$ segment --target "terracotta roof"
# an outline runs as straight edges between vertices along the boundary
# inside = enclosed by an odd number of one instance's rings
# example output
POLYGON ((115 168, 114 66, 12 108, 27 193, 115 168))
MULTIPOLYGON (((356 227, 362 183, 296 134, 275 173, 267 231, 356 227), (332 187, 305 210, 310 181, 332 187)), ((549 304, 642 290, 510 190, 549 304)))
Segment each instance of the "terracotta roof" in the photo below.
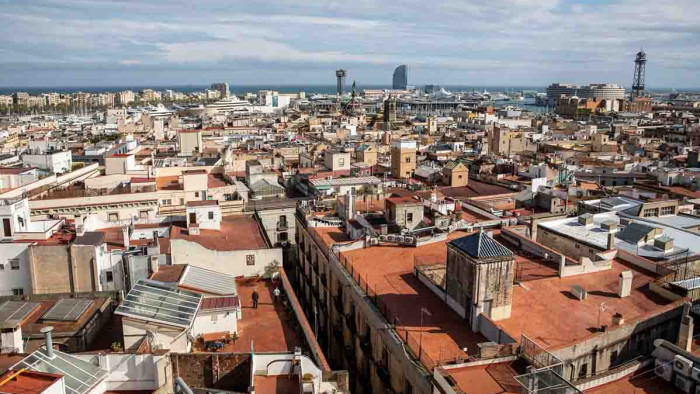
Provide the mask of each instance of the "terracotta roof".
POLYGON ((259 249, 268 248, 263 236, 262 231, 256 220, 250 215, 233 215, 223 217, 220 226, 220 230, 215 230, 201 229, 199 235, 190 235, 184 227, 177 226, 173 226, 171 233, 171 240, 184 240, 197 243, 210 250, 227 251, 259 249))
POLYGON ((158 266, 158 271, 153 273, 150 278, 150 279, 163 282, 179 282, 182 273, 187 266, 186 264, 174 264, 172 265, 158 266))
POLYGON ((227 297, 214 297, 204 298, 199 309, 204 310, 220 310, 225 309, 240 308, 240 301, 238 296, 231 296, 227 297))
POLYGON ((17 371, 9 370, 0 377, 0 381, 4 382, 1 389, 3 393, 23 394, 42 393, 57 381, 61 379, 62 375, 27 370, 21 371, 17 371))

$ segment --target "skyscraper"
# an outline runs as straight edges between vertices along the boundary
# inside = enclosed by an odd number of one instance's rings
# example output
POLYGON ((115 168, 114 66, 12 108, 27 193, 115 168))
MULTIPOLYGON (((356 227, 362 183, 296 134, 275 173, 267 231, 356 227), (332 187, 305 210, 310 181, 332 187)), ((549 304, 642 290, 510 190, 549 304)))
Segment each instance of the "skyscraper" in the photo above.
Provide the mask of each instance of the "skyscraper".
POLYGON ((227 98, 230 94, 229 88, 229 84, 227 83, 214 83, 211 85, 211 89, 219 92, 219 96, 222 98, 227 98))
POLYGON ((337 87, 337 94, 339 95, 343 95, 345 90, 345 86, 346 70, 342 69, 338 69, 337 71, 336 69, 337 87))
POLYGON ((392 88, 398 90, 403 90, 407 89, 408 83, 408 69, 407 65, 400 65, 394 70, 393 77, 393 83, 392 88))

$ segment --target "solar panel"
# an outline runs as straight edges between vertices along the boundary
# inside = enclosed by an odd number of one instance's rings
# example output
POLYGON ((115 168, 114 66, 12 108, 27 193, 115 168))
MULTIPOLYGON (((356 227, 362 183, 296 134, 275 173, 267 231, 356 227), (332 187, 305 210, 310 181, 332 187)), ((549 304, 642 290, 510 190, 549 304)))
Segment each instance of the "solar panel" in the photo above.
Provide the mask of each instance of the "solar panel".
POLYGON ((40 304, 36 302, 16 301, 7 301, 0 306, 0 322, 5 322, 11 320, 17 320, 22 321, 40 305, 40 304))
POLYGON ((43 320, 68 321, 77 321, 84 312, 89 308, 93 301, 85 299, 60 299, 55 303, 53 307, 48 310, 42 317, 43 320))

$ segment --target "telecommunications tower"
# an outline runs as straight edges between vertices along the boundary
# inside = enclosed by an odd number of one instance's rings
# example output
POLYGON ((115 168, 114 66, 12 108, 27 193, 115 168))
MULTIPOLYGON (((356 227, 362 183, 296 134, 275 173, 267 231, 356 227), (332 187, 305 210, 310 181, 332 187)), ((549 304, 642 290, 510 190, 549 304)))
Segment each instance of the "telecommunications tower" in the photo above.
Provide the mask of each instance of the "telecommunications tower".
POLYGON ((639 97, 643 96, 645 88, 645 67, 647 60, 646 53, 641 49, 637 54, 635 60, 635 66, 634 77, 632 87, 634 97, 639 97))

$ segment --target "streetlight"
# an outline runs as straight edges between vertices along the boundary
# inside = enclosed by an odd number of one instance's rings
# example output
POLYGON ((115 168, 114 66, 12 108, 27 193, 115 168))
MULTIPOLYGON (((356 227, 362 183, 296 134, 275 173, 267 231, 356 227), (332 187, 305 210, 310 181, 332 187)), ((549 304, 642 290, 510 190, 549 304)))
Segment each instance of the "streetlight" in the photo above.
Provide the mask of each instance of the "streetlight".
POLYGON ((423 315, 425 314, 431 317, 432 317, 432 315, 425 307, 421 307, 420 322, 420 326, 421 328, 419 336, 419 357, 418 355, 419 361, 422 355, 422 347, 423 327, 423 315))

